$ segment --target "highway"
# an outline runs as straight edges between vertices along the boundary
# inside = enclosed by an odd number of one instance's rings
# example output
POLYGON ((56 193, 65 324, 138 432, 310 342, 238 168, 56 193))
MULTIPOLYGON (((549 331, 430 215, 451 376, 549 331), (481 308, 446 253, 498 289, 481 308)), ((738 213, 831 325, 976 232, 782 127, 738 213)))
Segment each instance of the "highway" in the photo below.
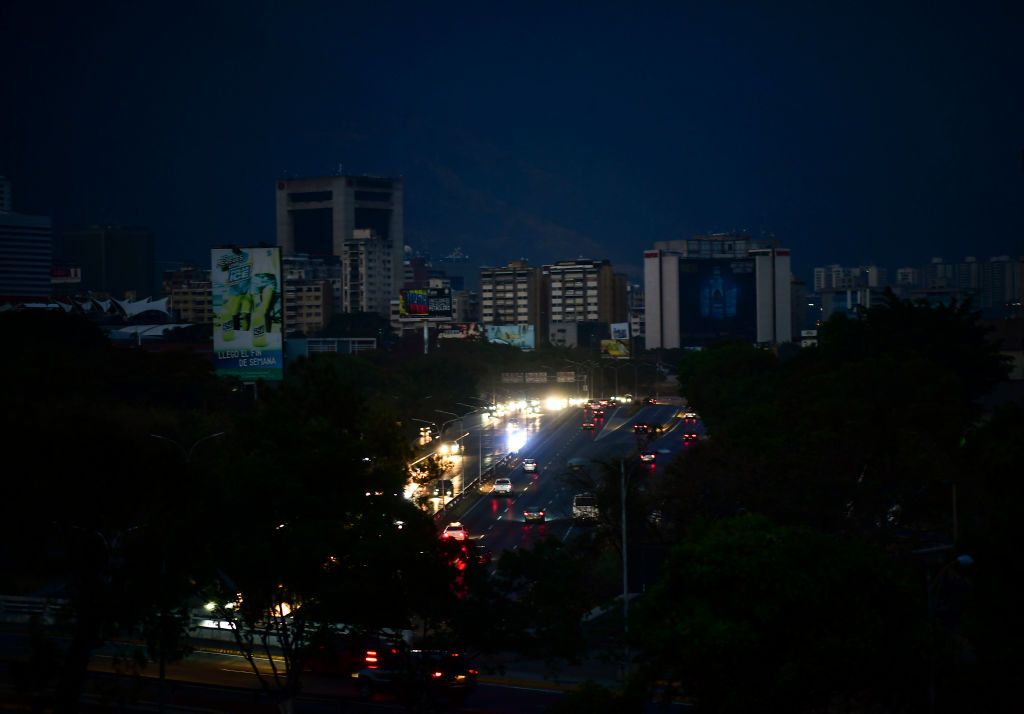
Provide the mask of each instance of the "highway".
POLYGON ((539 466, 535 473, 524 472, 521 463, 507 476, 512 480, 513 490, 510 496, 490 496, 490 482, 483 485, 483 495, 459 517, 471 536, 478 539, 498 558, 503 551, 529 547, 547 536, 566 541, 580 526, 573 524, 571 509, 572 498, 579 489, 570 482, 569 459, 586 459, 595 465, 591 467, 597 475, 597 463, 636 454, 638 441, 632 426, 641 421, 664 429, 648 447, 657 452, 657 459, 651 470, 661 469, 686 447, 682 437, 684 425, 677 417, 680 407, 672 405, 645 405, 630 416, 626 407, 610 407, 594 431, 581 429, 585 411, 580 408, 571 408, 547 417, 539 430, 531 434, 517 456, 535 458, 539 466), (525 523, 522 508, 533 505, 544 507, 545 523, 525 523))

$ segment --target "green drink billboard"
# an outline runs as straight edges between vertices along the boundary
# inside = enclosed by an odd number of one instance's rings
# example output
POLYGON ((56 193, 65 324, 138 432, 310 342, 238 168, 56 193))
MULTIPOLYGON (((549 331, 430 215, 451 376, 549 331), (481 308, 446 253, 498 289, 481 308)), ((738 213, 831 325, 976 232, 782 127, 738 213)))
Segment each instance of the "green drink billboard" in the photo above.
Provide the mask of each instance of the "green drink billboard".
POLYGON ((214 353, 217 375, 234 376, 245 382, 260 380, 282 380, 284 371, 282 289, 280 249, 276 247, 236 247, 212 249, 211 254, 211 275, 214 323, 214 353))

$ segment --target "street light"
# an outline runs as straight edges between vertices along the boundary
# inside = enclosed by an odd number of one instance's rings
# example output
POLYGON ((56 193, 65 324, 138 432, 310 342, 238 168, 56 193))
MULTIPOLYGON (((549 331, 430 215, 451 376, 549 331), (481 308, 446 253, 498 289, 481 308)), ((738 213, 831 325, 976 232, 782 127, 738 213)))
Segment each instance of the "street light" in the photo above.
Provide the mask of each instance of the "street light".
MULTIPOLYGON (((588 360, 586 361, 579 362, 562 357, 562 361, 580 368, 586 368, 587 372, 587 399, 591 398, 592 376, 593 378, 593 367, 596 366, 594 362, 588 360)), ((577 382, 577 388, 578 386, 578 380, 577 382)))
POLYGON ((624 466, 626 459, 621 459, 620 464, 620 488, 622 535, 622 560, 623 582, 623 607, 625 650, 625 673, 628 677, 629 669, 629 647, 628 640, 629 636, 628 623, 628 554, 627 545, 626 478, 624 466))
MULTIPOLYGON (((937 571, 935 575, 928 579, 927 588, 927 600, 928 622, 930 627, 935 617, 936 606, 935 601, 935 593, 943 575, 948 570, 954 567, 968 568, 974 564, 974 560, 970 555, 962 554, 947 563, 937 571)), ((936 671, 934 656, 929 655, 929 674, 928 707, 929 714, 934 714, 935 708, 935 699, 936 671)))
POLYGON ((443 438, 448 424, 457 421, 459 421, 463 418, 454 413, 444 410, 434 409, 433 411, 440 413, 445 414, 451 415, 453 418, 443 422, 441 428, 441 435, 443 438))
MULTIPOLYGON (((166 662, 164 641, 165 633, 165 616, 166 608, 164 604, 164 580, 166 576, 166 556, 163 536, 161 536, 160 600, 159 623, 159 633, 157 640, 159 651, 159 660, 158 711, 162 713, 165 709, 165 678, 166 662)), ((182 452, 186 469, 190 466, 192 456, 196 447, 201 443, 225 435, 224 430, 203 437, 197 440, 187 449, 175 439, 159 434, 149 433, 150 437, 173 444, 182 452)), ((163 482, 158 480, 160 495, 161 507, 163 504, 163 482)))

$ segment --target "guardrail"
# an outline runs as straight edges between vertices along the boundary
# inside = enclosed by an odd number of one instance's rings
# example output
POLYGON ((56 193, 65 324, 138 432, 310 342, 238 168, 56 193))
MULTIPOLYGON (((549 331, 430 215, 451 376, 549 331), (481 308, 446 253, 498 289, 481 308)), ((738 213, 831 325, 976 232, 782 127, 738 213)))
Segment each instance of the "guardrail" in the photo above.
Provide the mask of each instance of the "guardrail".
POLYGON ((479 495, 479 488, 484 482, 508 473, 518 465, 518 455, 510 452, 494 462, 485 470, 471 481, 463 484, 463 488, 458 495, 454 497, 433 513, 433 518, 439 521, 471 495, 479 495))
POLYGON ((43 624, 54 624, 59 619, 68 615, 69 611, 67 600, 59 598, 49 598, 33 596, 22 596, 0 595, 0 621, 8 623, 28 623, 36 616, 40 617, 43 624))

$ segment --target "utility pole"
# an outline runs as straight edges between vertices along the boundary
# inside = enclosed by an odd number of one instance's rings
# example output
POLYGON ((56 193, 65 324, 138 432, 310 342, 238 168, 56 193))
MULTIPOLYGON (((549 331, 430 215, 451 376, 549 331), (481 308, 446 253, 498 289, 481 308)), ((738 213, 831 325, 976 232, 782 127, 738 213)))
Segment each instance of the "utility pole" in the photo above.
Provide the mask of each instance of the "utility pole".
POLYGON ((623 582, 623 607, 625 650, 625 660, 624 667, 626 676, 629 672, 629 647, 628 640, 629 636, 628 621, 628 561, 627 538, 626 497, 626 479, 624 466, 625 460, 621 459, 620 466, 621 510, 622 532, 622 560, 623 582))

